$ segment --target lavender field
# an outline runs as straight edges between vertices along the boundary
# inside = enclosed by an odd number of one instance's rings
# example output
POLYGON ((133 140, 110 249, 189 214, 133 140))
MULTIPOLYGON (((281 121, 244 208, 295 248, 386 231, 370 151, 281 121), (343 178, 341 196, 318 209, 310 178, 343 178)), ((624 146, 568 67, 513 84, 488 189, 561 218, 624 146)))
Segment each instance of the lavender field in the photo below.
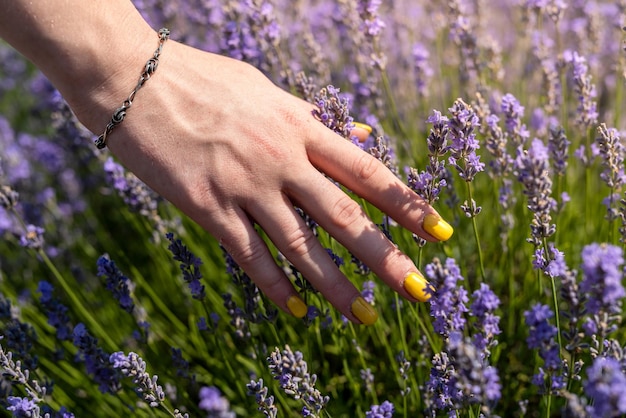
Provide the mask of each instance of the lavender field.
POLYGON ((626 218, 625 173, 626 2, 593 0, 241 0, 134 0, 136 6, 155 29, 170 27, 172 39, 251 63, 281 87, 317 105, 320 121, 338 132, 337 141, 351 140, 347 127, 355 120, 374 127, 371 137, 358 145, 381 160, 450 222, 456 231, 447 243, 424 242, 359 197, 354 197, 395 244, 412 258, 436 289, 429 302, 416 304, 403 300, 374 276, 369 269, 302 213, 331 256, 380 314, 372 327, 349 323, 277 252, 275 256, 309 307, 306 317, 300 320, 278 311, 214 239, 117 163, 108 152, 93 148, 94 135, 79 124, 56 89, 29 63, 0 41, 0 415, 19 417, 419 417, 626 417, 626 329, 624 325, 626 218))

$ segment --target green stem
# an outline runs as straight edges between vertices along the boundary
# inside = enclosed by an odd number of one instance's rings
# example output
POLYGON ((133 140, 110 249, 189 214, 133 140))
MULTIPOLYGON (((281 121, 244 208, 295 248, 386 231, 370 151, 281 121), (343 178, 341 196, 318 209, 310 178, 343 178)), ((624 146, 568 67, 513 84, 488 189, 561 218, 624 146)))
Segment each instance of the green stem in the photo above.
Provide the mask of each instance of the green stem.
MULTIPOLYGON (((480 272, 482 281, 485 281, 486 277, 484 265, 483 254, 480 242, 478 229, 476 221, 476 216, 472 216, 472 225, 476 244, 479 263, 480 272)), ((473 195, 471 186, 471 182, 467 182, 467 188, 469 204, 473 201, 473 195)))

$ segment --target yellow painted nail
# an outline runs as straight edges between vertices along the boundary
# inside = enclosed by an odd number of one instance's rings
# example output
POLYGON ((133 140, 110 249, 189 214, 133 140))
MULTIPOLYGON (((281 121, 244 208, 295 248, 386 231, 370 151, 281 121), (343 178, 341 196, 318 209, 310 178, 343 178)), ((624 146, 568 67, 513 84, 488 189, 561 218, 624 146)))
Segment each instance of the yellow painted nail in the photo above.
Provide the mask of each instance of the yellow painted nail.
POLYGON ((426 289, 429 288, 433 289, 426 279, 418 272, 410 272, 406 277, 403 285, 405 290, 412 296, 416 299, 421 302, 425 302, 429 300, 432 294, 426 289))
POLYGON ((357 128, 363 129, 367 131, 369 135, 372 131, 373 130, 372 127, 366 124, 358 122, 353 122, 354 126, 357 128))
POLYGON ((435 238, 441 241, 445 241, 449 239, 453 233, 453 227, 446 222, 437 215, 432 213, 425 216, 423 220, 423 229, 435 238))
POLYGON ((364 325, 371 325, 375 323, 378 317, 377 311, 368 303, 361 297, 359 295, 353 302, 351 306, 351 311, 356 318, 364 325))
POLYGON ((301 298, 297 296, 293 295, 288 298, 286 303, 289 310, 295 317, 300 318, 304 317, 307 313, 308 309, 307 306, 301 298))

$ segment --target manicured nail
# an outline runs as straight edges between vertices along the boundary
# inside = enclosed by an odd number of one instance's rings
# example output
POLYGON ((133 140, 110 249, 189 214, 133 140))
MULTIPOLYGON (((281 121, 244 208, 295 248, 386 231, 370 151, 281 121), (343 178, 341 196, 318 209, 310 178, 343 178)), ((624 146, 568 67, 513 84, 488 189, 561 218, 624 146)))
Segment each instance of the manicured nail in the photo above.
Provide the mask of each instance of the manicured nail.
POLYGON ((359 128, 364 130, 368 132, 368 134, 371 134, 372 130, 373 130, 372 127, 366 124, 358 122, 353 122, 355 128, 359 128))
POLYGON ((368 303, 361 297, 359 295, 354 301, 351 306, 351 311, 356 318, 364 325, 371 325, 375 323, 378 317, 377 311, 368 303))
POLYGON ((304 317, 307 313, 308 309, 306 304, 297 296, 293 295, 288 298, 286 303, 289 310, 295 317, 300 318, 304 317))
POLYGON ((437 215, 432 213, 425 216, 423 220, 423 229, 431 235, 437 239, 441 241, 445 241, 449 239, 453 233, 453 227, 446 222, 437 215))
POLYGON ((412 272, 407 275, 403 284, 405 290, 412 296, 416 299, 421 302, 425 302, 429 300, 432 294, 426 289, 429 287, 433 289, 426 279, 418 272, 412 272))
POLYGON ((361 143, 366 141, 372 131, 372 127, 368 125, 361 123, 357 122, 353 122, 355 129, 352 130, 351 135, 356 136, 361 143))

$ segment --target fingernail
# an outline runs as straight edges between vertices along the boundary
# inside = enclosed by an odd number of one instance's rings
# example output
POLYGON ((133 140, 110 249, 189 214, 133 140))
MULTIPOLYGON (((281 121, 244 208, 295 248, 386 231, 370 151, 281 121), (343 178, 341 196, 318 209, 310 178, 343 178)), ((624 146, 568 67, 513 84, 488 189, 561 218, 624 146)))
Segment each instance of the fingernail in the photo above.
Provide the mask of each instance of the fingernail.
POLYGON ((453 233, 453 227, 446 222, 437 215, 432 213, 425 216, 423 220, 423 229, 431 235, 437 239, 441 241, 445 241, 449 239, 453 233))
POLYGON ((432 290, 433 289, 426 279, 418 272, 412 272, 407 275, 403 284, 405 290, 412 296, 416 299, 421 302, 425 302, 429 300, 432 294, 428 290, 429 286, 432 290))
POLYGON ((358 122, 353 122, 354 126, 357 128, 363 129, 367 131, 369 135, 372 131, 372 127, 366 124, 358 122))
POLYGON ((293 295, 288 298, 286 303, 288 308, 292 315, 298 318, 302 318, 306 315, 308 310, 307 306, 301 298, 297 296, 293 295))
POLYGON ((355 129, 352 130, 351 135, 355 136, 357 137, 359 142, 365 142, 371 133, 372 131, 372 127, 368 125, 361 123, 357 122, 353 122, 355 129))
POLYGON ((377 311, 368 303, 361 297, 359 295, 353 302, 351 306, 351 311, 356 318, 364 325, 371 325, 375 323, 378 317, 377 311))

